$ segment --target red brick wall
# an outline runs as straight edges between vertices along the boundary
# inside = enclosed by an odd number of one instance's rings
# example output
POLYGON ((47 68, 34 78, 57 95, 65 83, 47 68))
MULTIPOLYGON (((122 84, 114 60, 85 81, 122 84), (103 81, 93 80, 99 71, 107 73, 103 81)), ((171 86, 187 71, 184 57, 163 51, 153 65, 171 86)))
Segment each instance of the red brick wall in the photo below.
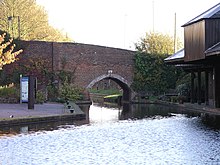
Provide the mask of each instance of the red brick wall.
POLYGON ((133 74, 134 60, 133 62, 135 52, 133 51, 107 47, 91 45, 74 43, 57 43, 38 41, 22 41, 21 46, 24 51, 21 55, 21 58, 38 57, 36 56, 46 58, 51 62, 50 68, 56 70, 62 70, 62 61, 66 60, 65 66, 64 70, 72 71, 76 68, 74 83, 81 87, 85 87, 93 80, 99 76, 104 75, 102 74, 107 74, 108 70, 112 70, 113 74, 117 74, 121 76, 126 79, 130 84, 133 79, 133 74))

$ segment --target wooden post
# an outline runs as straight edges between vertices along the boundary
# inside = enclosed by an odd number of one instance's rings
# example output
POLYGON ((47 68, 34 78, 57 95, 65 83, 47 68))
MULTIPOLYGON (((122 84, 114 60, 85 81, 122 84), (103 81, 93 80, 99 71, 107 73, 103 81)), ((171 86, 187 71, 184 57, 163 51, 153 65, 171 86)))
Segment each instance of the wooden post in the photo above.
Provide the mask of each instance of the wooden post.
POLYGON ((216 69, 217 68, 213 67, 213 73, 212 77, 213 81, 213 100, 214 108, 216 108, 217 107, 216 102, 216 78, 215 80, 216 74, 216 69))
POLYGON ((195 102, 195 98, 193 97, 195 97, 194 90, 194 82, 195 76, 194 72, 191 72, 191 91, 190 96, 191 94, 191 101, 190 99, 191 103, 194 103, 195 102))
POLYGON ((215 91, 214 89, 215 95, 214 93, 215 108, 220 108, 220 84, 219 86, 220 82, 220 68, 219 66, 215 66, 214 71, 214 87, 215 91))
POLYGON ((35 95, 35 78, 33 76, 29 76, 28 92, 28 109, 34 109, 35 95))
POLYGON ((201 105, 201 71, 198 71, 198 92, 197 90, 198 94, 198 104, 201 105))
POLYGON ((208 105, 209 105, 209 72, 207 69, 205 72, 205 104, 208 105))

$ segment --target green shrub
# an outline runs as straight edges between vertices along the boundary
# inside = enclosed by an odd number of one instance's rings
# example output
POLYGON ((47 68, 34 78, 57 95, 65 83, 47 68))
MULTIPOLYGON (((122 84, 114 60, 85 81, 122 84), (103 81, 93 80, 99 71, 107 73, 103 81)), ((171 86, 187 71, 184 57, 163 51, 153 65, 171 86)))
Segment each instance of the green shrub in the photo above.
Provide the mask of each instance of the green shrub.
POLYGON ((176 87, 178 88, 176 88, 179 95, 188 96, 190 95, 190 85, 185 83, 183 84, 181 84, 176 87))
POLYGON ((36 103, 39 104, 43 104, 45 101, 45 96, 43 92, 41 91, 37 91, 36 96, 36 103))
POLYGON ((61 88, 60 91, 60 93, 61 99, 74 101, 78 100, 82 100, 83 99, 83 95, 82 94, 83 90, 80 88, 79 88, 67 83, 64 83, 61 88))
POLYGON ((59 96, 59 92, 58 88, 54 85, 50 85, 48 86, 47 87, 47 99, 50 101, 56 101, 59 96))
POLYGON ((0 97, 5 98, 19 98, 19 90, 18 90, 14 87, 9 88, 3 87, 4 88, 0 88, 0 97))
POLYGON ((183 104, 187 99, 186 96, 180 95, 177 97, 179 103, 183 104))
POLYGON ((178 100, 178 96, 171 96, 171 102, 176 103, 178 100))

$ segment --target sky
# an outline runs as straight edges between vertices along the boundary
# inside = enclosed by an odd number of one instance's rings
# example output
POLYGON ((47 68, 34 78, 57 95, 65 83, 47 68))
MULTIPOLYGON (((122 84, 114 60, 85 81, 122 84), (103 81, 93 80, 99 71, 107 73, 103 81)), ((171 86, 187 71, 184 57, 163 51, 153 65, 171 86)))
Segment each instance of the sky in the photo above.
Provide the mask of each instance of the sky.
POLYGON ((217 0, 141 0, 37 0, 38 4, 43 6, 48 13, 49 19, 49 23, 56 28, 60 29, 65 34, 66 34, 76 42, 81 43, 105 46, 119 48, 134 50, 134 44, 140 41, 140 38, 145 37, 146 32, 158 32, 171 35, 173 36, 174 32, 175 12, 176 14, 176 28, 177 36, 181 39, 183 39, 183 29, 181 26, 192 19, 220 2, 217 0))

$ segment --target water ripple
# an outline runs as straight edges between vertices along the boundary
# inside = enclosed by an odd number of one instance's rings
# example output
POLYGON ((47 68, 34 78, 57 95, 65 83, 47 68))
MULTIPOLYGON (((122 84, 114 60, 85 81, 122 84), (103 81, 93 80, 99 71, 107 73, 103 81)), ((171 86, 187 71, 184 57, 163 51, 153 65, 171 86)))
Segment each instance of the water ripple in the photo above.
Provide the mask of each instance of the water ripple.
POLYGON ((176 116, 169 118, 149 119, 112 122, 74 127, 62 128, 58 130, 19 135, 20 136, 7 137, 0 139, 0 164, 7 164, 11 165, 18 164, 31 164, 35 165, 43 164, 50 165, 77 164, 95 164, 126 164, 137 165, 146 164, 216 164, 220 163, 220 132, 209 129, 205 129, 202 127, 198 118, 187 118, 183 116, 176 116))

